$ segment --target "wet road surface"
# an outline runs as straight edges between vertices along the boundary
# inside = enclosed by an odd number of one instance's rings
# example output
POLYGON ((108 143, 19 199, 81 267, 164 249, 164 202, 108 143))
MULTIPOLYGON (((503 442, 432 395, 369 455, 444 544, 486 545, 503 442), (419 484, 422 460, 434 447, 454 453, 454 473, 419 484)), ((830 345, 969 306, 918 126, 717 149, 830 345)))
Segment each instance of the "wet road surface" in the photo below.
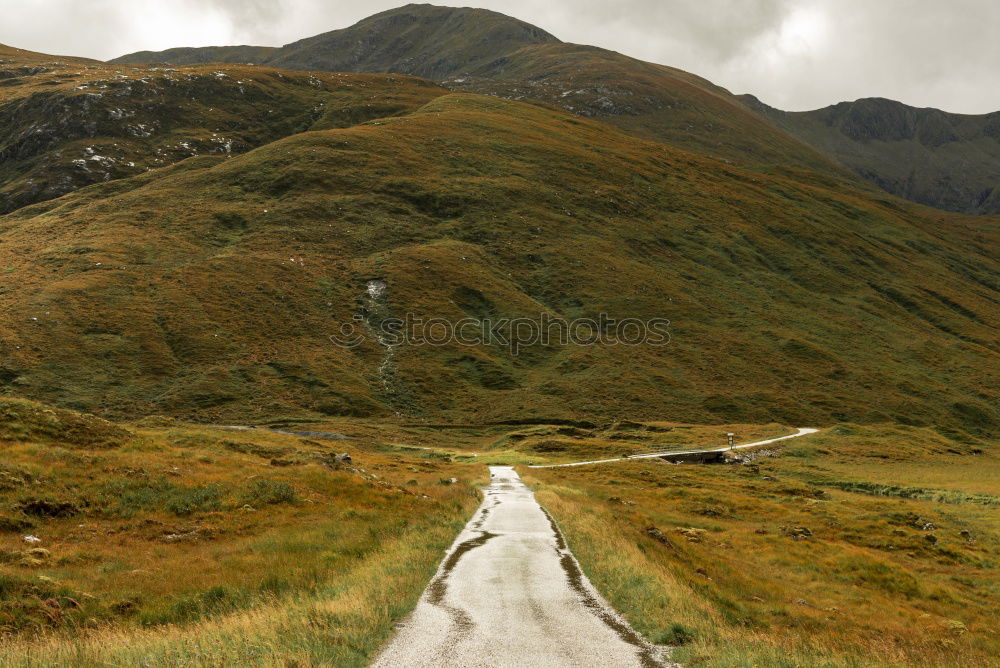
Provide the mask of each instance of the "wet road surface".
POLYGON ((696 454, 719 453, 761 446, 819 432, 817 428, 798 428, 796 433, 789 435, 733 446, 725 446, 713 449, 685 450, 678 450, 654 453, 631 455, 624 457, 558 464, 538 465, 529 465, 528 468, 550 468, 571 467, 641 459, 660 458, 670 456, 696 454))
POLYGON ((511 467, 491 467, 491 484, 485 491, 485 501, 452 546, 412 615, 407 618, 372 665, 382 668, 430 666, 496 667, 503 666, 645 667, 674 665, 660 657, 663 650, 649 645, 603 601, 580 570, 557 527, 511 467))

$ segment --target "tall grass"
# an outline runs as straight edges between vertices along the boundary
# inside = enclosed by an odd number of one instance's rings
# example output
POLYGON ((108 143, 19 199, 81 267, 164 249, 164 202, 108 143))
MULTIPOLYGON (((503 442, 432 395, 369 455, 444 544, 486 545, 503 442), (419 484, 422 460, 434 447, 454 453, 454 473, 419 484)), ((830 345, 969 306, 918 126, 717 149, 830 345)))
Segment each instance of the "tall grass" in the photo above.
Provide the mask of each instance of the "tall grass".
POLYGON ((167 431, 146 431, 137 437, 144 446, 74 450, 75 457, 64 457, 58 447, 42 443, 4 444, 5 463, 0 469, 0 519, 23 522, 42 538, 41 550, 33 553, 18 534, 0 533, 0 666, 208 665, 364 665, 400 617, 414 605, 444 551, 479 503, 475 488, 485 476, 485 467, 441 456, 385 454, 391 448, 340 444, 354 459, 348 466, 332 463, 327 445, 285 434, 215 432, 178 425, 167 431), (269 452, 274 448, 295 452, 293 463, 274 466, 269 452), (32 515, 7 515, 7 507, 27 509, 32 515), (440 479, 459 479, 455 484, 439 485, 440 479))
POLYGON ((6 642, 0 647, 0 665, 12 668, 35 668, 39 666, 76 666, 82 668, 112 665, 149 666, 365 666, 391 631, 393 623, 411 610, 461 523, 438 518, 414 526, 354 563, 350 569, 332 575, 325 583, 308 593, 272 596, 255 607, 185 625, 175 624, 145 629, 122 625, 100 629, 80 635, 64 633, 6 642))

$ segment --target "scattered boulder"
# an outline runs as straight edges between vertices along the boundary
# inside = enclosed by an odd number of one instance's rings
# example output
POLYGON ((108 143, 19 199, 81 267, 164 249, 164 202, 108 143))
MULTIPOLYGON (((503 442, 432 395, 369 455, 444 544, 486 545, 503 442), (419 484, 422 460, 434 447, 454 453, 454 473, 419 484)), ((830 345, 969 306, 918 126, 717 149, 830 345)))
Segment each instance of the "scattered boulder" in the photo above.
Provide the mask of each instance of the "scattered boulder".
POLYGON ((353 461, 351 456, 349 454, 345 453, 335 455, 330 453, 316 454, 316 457, 323 465, 333 469, 339 469, 346 465, 350 465, 353 461))
POLYGON ((932 545, 936 545, 938 543, 938 539, 936 535, 932 533, 924 535, 925 540, 932 545))
POLYGON ((674 550, 674 547, 665 534, 658 528, 652 525, 651 525, 645 529, 647 535, 669 548, 674 550))
POLYGON ((896 520, 903 524, 922 531, 933 531, 937 529, 937 526, 931 521, 914 513, 908 513, 895 516, 896 520))
POLYGON ((210 526, 189 525, 179 527, 163 532, 158 538, 159 542, 170 543, 192 543, 204 540, 210 540, 216 537, 219 533, 215 528, 210 526))
POLYGON ((695 508, 693 512, 700 515, 708 517, 720 517, 727 516, 732 514, 730 510, 724 506, 720 505, 708 505, 695 508))
POLYGON ((727 453, 727 461, 731 463, 754 467, 754 470, 759 470, 759 466, 755 463, 761 459, 780 456, 783 448, 759 448, 752 450, 727 453))
POLYGON ((781 529, 784 534, 794 540, 806 540, 812 538, 813 535, 811 530, 807 527, 795 526, 782 526, 781 529))
POLYGON ((678 527, 674 529, 690 542, 695 543, 701 543, 707 535, 707 530, 693 527, 678 527))

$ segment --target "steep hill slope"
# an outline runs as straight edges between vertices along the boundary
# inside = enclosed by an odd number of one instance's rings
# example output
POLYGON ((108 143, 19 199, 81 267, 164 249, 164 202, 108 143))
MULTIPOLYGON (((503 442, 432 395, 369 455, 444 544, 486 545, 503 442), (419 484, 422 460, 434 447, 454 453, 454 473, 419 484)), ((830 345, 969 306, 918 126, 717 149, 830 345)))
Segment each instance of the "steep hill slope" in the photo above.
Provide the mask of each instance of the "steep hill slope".
POLYGON ((343 127, 360 121, 408 111, 447 91, 429 82, 405 76, 326 74, 310 75, 244 66, 123 68, 90 61, 69 61, 10 49, 0 65, 0 213, 59 196, 83 186, 145 172, 199 154, 233 155, 282 137, 313 128, 343 127))
POLYGON ((0 294, 0 377, 7 391, 110 414, 168 413, 206 419, 253 420, 289 415, 396 414, 442 419, 583 418, 624 415, 706 422, 729 420, 820 425, 834 420, 897 421, 986 434, 997 428, 999 272, 996 220, 927 215, 839 186, 753 172, 677 150, 559 111, 478 95, 454 94, 436 98, 415 113, 342 129, 301 133, 232 158, 203 155, 171 168, 91 188, 0 217, 0 263, 7 287, 0 294), (354 350, 334 345, 329 337, 363 316, 371 324, 410 313, 423 318, 596 317, 671 319, 669 346, 625 345, 613 336, 603 344, 533 346, 515 355, 502 343, 383 346, 370 338, 354 350), (379 278, 385 290, 365 287, 379 278))
POLYGON ((443 84, 456 90, 482 93, 515 100, 539 100, 581 116, 598 119, 644 138, 662 141, 676 147, 766 171, 782 172, 807 170, 842 183, 855 183, 852 175, 819 152, 752 113, 732 93, 704 79, 677 69, 645 62, 595 47, 559 43, 527 46, 463 76, 445 80, 443 84))
POLYGON ((895 101, 877 98, 861 99, 807 112, 786 112, 769 107, 752 96, 743 96, 748 105, 785 130, 841 162, 863 177, 898 196, 941 209, 977 214, 1000 214, 1000 112, 982 115, 951 114, 932 108, 915 108, 895 101))

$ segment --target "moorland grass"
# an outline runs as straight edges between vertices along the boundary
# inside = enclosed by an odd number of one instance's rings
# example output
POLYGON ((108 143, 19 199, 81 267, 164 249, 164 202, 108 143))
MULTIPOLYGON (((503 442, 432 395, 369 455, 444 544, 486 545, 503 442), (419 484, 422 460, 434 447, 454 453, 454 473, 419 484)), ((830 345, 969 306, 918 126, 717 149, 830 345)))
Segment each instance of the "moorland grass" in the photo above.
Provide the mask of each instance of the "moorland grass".
POLYGON ((832 465, 851 471, 853 480, 883 484, 887 479, 906 487, 910 480, 878 455, 895 449, 900 459, 918 460, 946 473, 950 465, 974 488, 997 467, 996 455, 935 451, 949 441, 930 430, 901 427, 852 427, 833 435, 831 430, 788 443, 800 456, 763 458, 749 465, 694 466, 638 461, 575 469, 521 470, 542 503, 559 522, 576 556, 595 585, 630 622, 654 641, 675 645, 674 657, 685 665, 726 666, 857 666, 884 665, 989 666, 1000 650, 993 629, 1000 593, 1000 517, 995 506, 976 503, 950 503, 951 498, 889 497, 825 488, 812 483, 832 465))
MULTIPOLYGON (((399 431, 361 425, 337 425, 355 436, 334 444, 261 430, 240 433, 171 422, 166 429, 131 427, 129 439, 112 447, 41 441, 1 439, 0 482, 0 665, 290 665, 364 665, 393 626, 415 603, 446 548, 478 503, 477 487, 485 478, 485 466, 420 444, 403 453, 379 440, 378 432, 399 441, 399 431), (29 532, 42 539, 35 547, 21 540, 29 532), (337 452, 350 453, 352 461, 336 461, 337 452)), ((423 444, 429 435, 419 431, 409 438, 423 444)), ((95 433, 103 433, 107 424, 94 422, 95 433)), ((46 415, 46 407, 22 402, 46 415)))
POLYGON ((978 438, 998 430, 993 321, 997 319, 996 225, 894 202, 808 172, 762 173, 635 137, 597 122, 547 108, 479 95, 454 93, 435 97, 410 113, 341 129, 301 132, 230 158, 202 156, 135 177, 93 186, 48 203, 14 211, 0 218, 0 267, 14 267, 6 280, 19 289, 0 291, 1 390, 116 417, 159 413, 219 423, 357 417, 472 422, 518 419, 633 419, 821 426, 838 422, 930 424, 978 438), (669 345, 532 345, 516 354, 500 343, 399 346, 384 374, 385 350, 371 339, 351 350, 332 344, 330 335, 364 311, 365 282, 376 276, 387 283, 379 314, 457 320, 470 316, 525 317, 670 319, 669 345))

